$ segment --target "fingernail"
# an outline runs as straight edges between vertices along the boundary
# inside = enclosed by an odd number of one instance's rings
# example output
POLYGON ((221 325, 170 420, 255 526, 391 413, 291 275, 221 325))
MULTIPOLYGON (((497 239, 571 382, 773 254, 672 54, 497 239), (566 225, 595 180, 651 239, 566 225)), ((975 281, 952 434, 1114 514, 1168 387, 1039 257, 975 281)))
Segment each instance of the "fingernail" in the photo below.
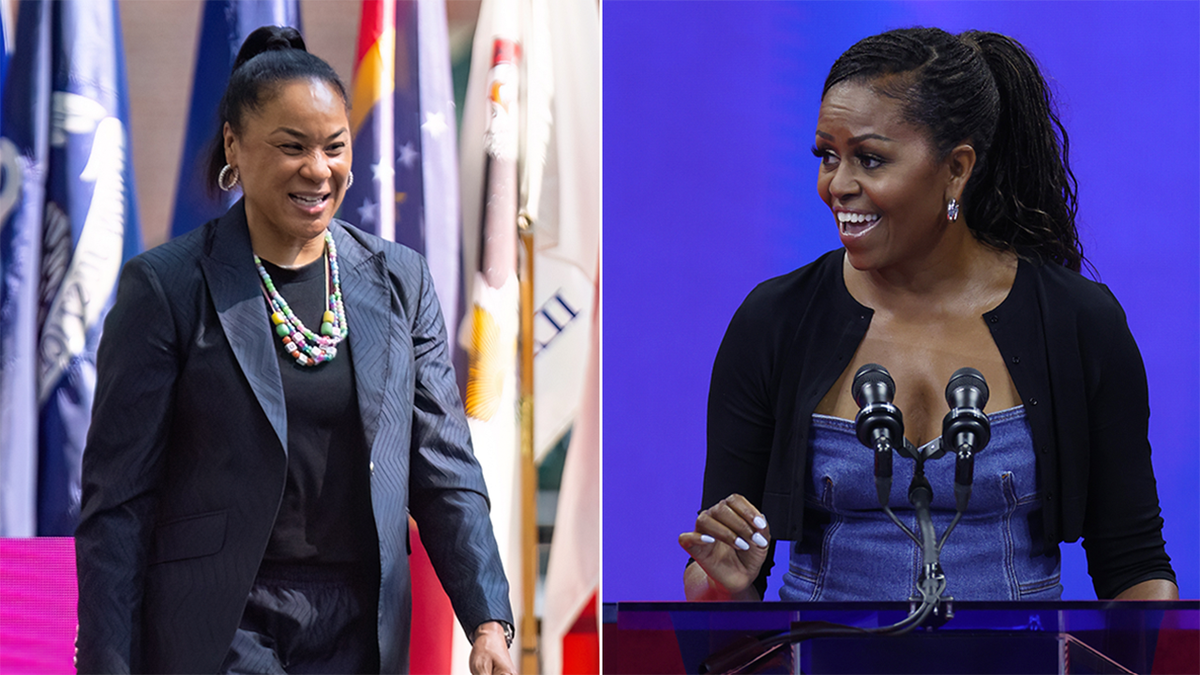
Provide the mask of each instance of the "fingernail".
POLYGON ((765 547, 768 545, 768 541, 759 533, 756 532, 751 539, 760 547, 765 547))
POLYGON ((701 541, 706 544, 710 544, 715 542, 714 538, 710 536, 705 534, 700 537, 701 541))
POLYGON ((754 524, 758 529, 762 529, 766 528, 767 524, 766 520, 763 516, 759 515, 754 518, 754 524))
POLYGON ((748 543, 743 540, 742 538, 738 537, 735 541, 735 546, 741 550, 746 551, 744 550, 749 550, 750 547, 748 543))

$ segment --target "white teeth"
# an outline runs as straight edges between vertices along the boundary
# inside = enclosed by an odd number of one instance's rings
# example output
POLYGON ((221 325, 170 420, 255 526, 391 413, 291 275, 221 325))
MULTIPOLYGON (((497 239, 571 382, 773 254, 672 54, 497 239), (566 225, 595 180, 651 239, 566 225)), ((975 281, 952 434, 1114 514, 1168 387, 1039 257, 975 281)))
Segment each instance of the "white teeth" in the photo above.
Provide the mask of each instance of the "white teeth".
POLYGON ((324 197, 320 196, 314 197, 306 197, 298 195, 292 195, 293 198, 302 203, 309 205, 315 205, 323 201, 324 197))
POLYGON ((841 232, 845 234, 851 234, 852 226, 859 234, 868 231, 880 218, 880 214, 853 214, 848 211, 838 211, 838 226, 841 227, 841 232))
POLYGON ((879 219, 879 214, 868 214, 844 212, 838 212, 837 216, 839 223, 844 224, 872 222, 879 219))

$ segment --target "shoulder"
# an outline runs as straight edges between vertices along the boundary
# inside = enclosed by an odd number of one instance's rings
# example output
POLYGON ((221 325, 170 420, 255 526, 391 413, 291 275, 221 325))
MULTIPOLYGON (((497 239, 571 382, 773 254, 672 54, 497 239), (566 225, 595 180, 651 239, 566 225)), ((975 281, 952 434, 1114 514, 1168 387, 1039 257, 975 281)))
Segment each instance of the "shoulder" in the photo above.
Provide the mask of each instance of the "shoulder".
POLYGON ((419 268, 425 265, 424 258, 414 250, 407 246, 364 231, 349 223, 335 218, 330 225, 332 231, 343 233, 367 250, 371 254, 382 253, 388 267, 408 268, 406 267, 419 268))
POLYGON ((1120 381, 1131 387, 1136 385, 1144 389, 1145 375, 1143 361, 1123 308, 1111 290, 1105 285, 1060 266, 1034 263, 1032 267, 1034 283, 1037 291, 1046 352, 1051 360, 1051 371, 1073 368, 1068 379, 1080 376, 1090 392, 1106 380, 1120 381))
POLYGON ((348 223, 335 219, 329 224, 338 248, 338 255, 343 273, 362 264, 378 265, 379 273, 386 277, 386 282, 398 296, 402 304, 408 308, 415 308, 435 298, 431 273, 424 256, 407 246, 363 231, 348 223))
POLYGON ((825 253, 815 260, 789 273, 768 279, 758 284, 748 297, 747 302, 767 302, 791 299, 799 295, 805 294, 822 286, 835 284, 840 277, 839 272, 843 252, 839 249, 825 253))
POLYGON ((801 321, 809 313, 804 310, 815 305, 822 306, 836 304, 840 282, 841 249, 825 253, 814 261, 789 273, 768 279, 758 284, 747 296, 735 313, 734 322, 751 324, 760 329, 769 326, 783 327, 801 321))
POLYGON ((1029 266, 1037 289, 1044 303, 1043 314, 1050 323, 1073 328, 1086 332, 1114 327, 1114 322, 1124 328, 1125 322, 1125 313, 1113 292, 1103 283, 1089 279, 1081 274, 1055 264, 1031 262, 1029 266))
POLYGON ((1028 263, 1037 282, 1050 298, 1060 300, 1071 300, 1080 308, 1109 307, 1118 304, 1110 289, 1102 283, 1088 278, 1079 273, 1059 265, 1034 261, 1028 263))
POLYGON ((815 344, 827 349, 839 339, 838 331, 858 314, 858 307, 845 290, 841 277, 842 254, 840 249, 824 254, 813 262, 786 274, 763 281, 750 292, 731 318, 721 342, 714 368, 714 373, 721 363, 731 364, 734 369, 743 370, 748 362, 759 363, 765 369, 760 375, 767 379, 777 366, 799 353, 807 353, 806 346, 815 344))
POLYGON ((198 260, 204 253, 207 242, 211 235, 211 229, 216 221, 211 221, 205 225, 150 249, 140 254, 131 260, 152 268, 166 270, 185 262, 198 260))
POLYGON ((163 293, 169 295, 175 292, 185 292, 190 285, 201 283, 200 262, 210 242, 215 221, 211 221, 204 226, 195 229, 188 233, 150 249, 125 262, 122 278, 145 278, 161 286, 163 293))

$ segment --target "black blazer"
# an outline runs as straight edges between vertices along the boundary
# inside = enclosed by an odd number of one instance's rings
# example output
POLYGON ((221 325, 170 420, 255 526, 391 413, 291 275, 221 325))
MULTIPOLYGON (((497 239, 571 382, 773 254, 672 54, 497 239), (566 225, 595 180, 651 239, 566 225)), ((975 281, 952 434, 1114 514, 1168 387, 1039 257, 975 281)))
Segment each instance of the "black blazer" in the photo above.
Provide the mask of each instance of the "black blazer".
MULTIPOLYGON (((76 537, 79 590, 79 672, 216 672, 228 650, 264 552, 284 489, 288 442, 285 406, 274 337, 254 263, 242 202, 218 220, 131 260, 125 267, 98 353, 98 382, 83 466, 82 514, 76 537)), ((370 453, 371 499, 379 542, 379 644, 382 672, 407 671, 411 598, 407 542, 409 511, 422 529, 426 546, 465 631, 493 618, 512 622, 508 589, 489 520, 486 492, 449 361, 443 321, 425 261, 409 248, 366 234, 335 220, 329 224, 338 252, 361 419, 370 453)))

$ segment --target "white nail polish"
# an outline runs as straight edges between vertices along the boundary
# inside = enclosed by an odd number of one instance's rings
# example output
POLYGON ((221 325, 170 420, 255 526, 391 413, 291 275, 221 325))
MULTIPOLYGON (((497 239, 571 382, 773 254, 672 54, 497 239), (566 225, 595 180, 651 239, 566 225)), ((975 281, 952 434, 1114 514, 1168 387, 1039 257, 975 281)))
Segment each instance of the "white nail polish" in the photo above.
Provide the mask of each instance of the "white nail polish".
POLYGON ((742 539, 743 538, 738 537, 735 541, 735 546, 741 550, 745 551, 750 549, 749 544, 742 539))
POLYGON ((756 532, 751 539, 760 547, 765 547, 768 545, 768 541, 759 533, 756 532))
POLYGON ((767 524, 766 519, 760 515, 755 517, 753 522, 756 528, 761 529, 766 528, 767 524))
POLYGON ((714 538, 710 536, 705 534, 700 537, 701 541, 706 544, 710 544, 715 542, 714 538))

